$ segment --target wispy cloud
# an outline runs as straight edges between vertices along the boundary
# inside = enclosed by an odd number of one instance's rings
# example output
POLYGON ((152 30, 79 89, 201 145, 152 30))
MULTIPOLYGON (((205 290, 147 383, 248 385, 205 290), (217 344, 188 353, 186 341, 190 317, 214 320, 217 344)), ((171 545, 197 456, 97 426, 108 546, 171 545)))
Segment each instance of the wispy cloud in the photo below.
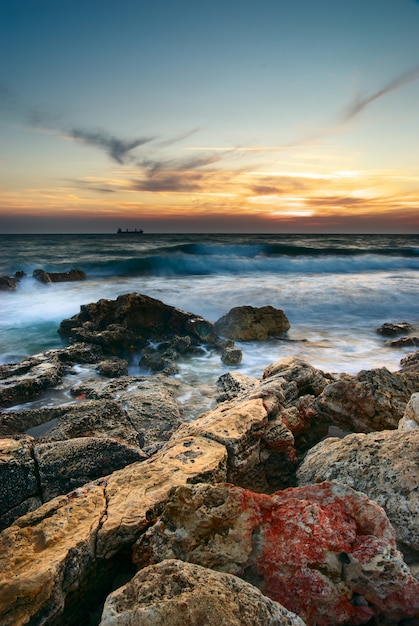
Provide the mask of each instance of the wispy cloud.
POLYGON ((391 92, 419 79, 419 67, 416 67, 407 72, 400 75, 382 87, 382 88, 368 96, 358 97, 347 107, 343 115, 343 121, 349 121, 359 114, 368 106, 373 102, 391 92))
POLYGON ((72 139, 103 149, 111 159, 120 164, 124 164, 129 159, 131 151, 140 146, 152 141, 153 137, 145 137, 128 140, 124 140, 114 136, 104 131, 91 131, 79 129, 72 129, 68 134, 72 139))

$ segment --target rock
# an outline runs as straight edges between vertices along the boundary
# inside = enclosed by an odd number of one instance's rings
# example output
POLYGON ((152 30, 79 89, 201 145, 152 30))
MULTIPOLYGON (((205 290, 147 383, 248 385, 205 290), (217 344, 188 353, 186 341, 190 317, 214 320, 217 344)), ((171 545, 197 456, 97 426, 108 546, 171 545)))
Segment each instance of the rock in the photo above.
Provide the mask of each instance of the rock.
POLYGON ((232 309, 215 323, 214 327, 217 334, 235 340, 241 341, 264 340, 271 336, 283 335, 290 327, 289 322, 284 312, 271 306, 265 306, 260 308, 249 306, 240 306, 232 309))
POLYGON ((218 391, 217 402, 223 402, 227 400, 233 400, 242 394, 251 390, 259 385, 259 381, 244 374, 237 372, 227 372, 218 378, 216 385, 218 391))
POLYGON ((38 624, 65 624, 71 626, 88 622, 88 612, 108 593, 109 583, 122 566, 130 564, 129 548, 149 524, 155 520, 172 487, 193 482, 219 482, 225 480, 226 452, 224 447, 214 442, 199 438, 180 440, 148 460, 131 465, 104 478, 44 504, 39 509, 20 518, 0 534, 0 623, 4 626, 19 626, 27 623, 38 624))
POLYGON ((411 397, 406 407, 403 417, 399 422, 398 429, 401 430, 408 430, 415 429, 419 428, 419 393, 414 393, 411 397))
POLYGON ((404 337, 387 341, 386 344, 388 346, 397 348, 402 347, 419 346, 419 337, 417 336, 406 336, 404 337))
POLYGON ((385 323, 377 329, 376 333, 386 336, 394 336, 403 334, 408 333, 414 330, 414 327, 407 322, 401 322, 399 323, 385 323))
POLYGON ((159 341, 178 336, 187 336, 196 342, 211 341, 215 339, 213 324, 199 316, 181 310, 145 295, 134 293, 119 296, 116 300, 102 300, 82 306, 79 314, 61 322, 59 329, 59 333, 66 338, 100 343, 108 351, 117 354, 123 350, 136 348, 147 340, 159 341))
POLYGON ((419 366, 419 350, 412 353, 407 354, 406 356, 401 359, 400 363, 402 370, 410 368, 418 368, 419 366))
POLYGON ((124 410, 130 423, 139 435, 142 446, 147 453, 150 446, 160 445, 169 439, 174 430, 181 424, 181 417, 179 405, 174 392, 178 384, 178 381, 159 375, 151 377, 123 377, 107 382, 100 381, 96 382, 89 381, 78 384, 72 391, 77 395, 81 395, 91 399, 98 399, 117 400, 124 410))
POLYGON ((143 461, 147 458, 141 451, 139 447, 131 446, 109 437, 83 437, 64 441, 56 441, 34 445, 34 453, 38 468, 43 501, 47 501, 59 495, 67 493, 91 481, 109 474, 128 465, 138 461, 143 461))
POLYGON ((18 439, 6 438, 0 440, 0 531, 16 518, 32 510, 41 504, 40 493, 32 447, 32 437, 22 437, 18 439))
POLYGON ((85 401, 59 406, 5 412, 0 415, 0 434, 14 435, 27 431, 41 442, 64 440, 80 437, 110 437, 132 445, 140 445, 139 433, 135 430, 123 408, 113 400, 104 399, 85 401))
POLYGON ((328 418, 335 424, 345 429, 360 432, 366 432, 397 428, 399 421, 402 417, 411 395, 419 389, 419 371, 405 371, 392 373, 385 368, 370 370, 364 370, 355 376, 342 379, 328 385, 316 400, 315 407, 319 414, 328 418))
POLYGON ((127 376, 128 374, 128 361, 117 357, 111 357, 107 359, 99 362, 97 368, 99 373, 103 376, 110 377, 110 378, 114 377, 127 376))
POLYGON ((239 364, 242 360, 242 352, 239 347, 233 346, 228 346, 223 350, 221 358, 222 362, 227 365, 235 365, 239 364))
POLYGON ((57 358, 48 359, 48 357, 41 354, 29 357, 18 363, 13 363, 0 366, 0 406, 6 407, 23 402, 26 402, 35 398, 48 388, 56 386, 61 381, 64 371, 63 366, 57 358))
POLYGON ((311 394, 317 396, 324 390, 324 388, 334 380, 332 376, 320 370, 315 368, 308 363, 295 357, 287 357, 277 361, 265 368, 263 375, 263 379, 268 379, 276 376, 280 376, 289 382, 295 383, 298 389, 298 395, 302 395, 311 394))
POLYGON ((4 275, 0 276, 0 291, 15 291, 18 283, 23 276, 25 276, 25 272, 21 271, 18 271, 11 277, 4 275))
POLYGON ((304 622, 297 616, 265 596, 254 586, 232 575, 214 571, 192 564, 172 559, 143 569, 128 583, 111 594, 106 600, 100 626, 130 626, 135 623, 144 626, 161 626, 165 624, 172 626, 217 626, 224 624, 231 626, 304 626, 304 622))
POLYGON ((415 616, 419 609, 419 582, 415 580, 396 548, 394 532, 383 510, 365 496, 344 485, 326 482, 322 484, 290 489, 268 496, 244 490, 230 484, 182 486, 176 489, 157 522, 146 531, 136 543, 133 558, 140 568, 170 559, 178 559, 241 577, 262 590, 265 595, 297 614, 310 626, 335 626, 339 624, 363 624, 374 618, 381 624, 395 624, 401 619, 415 616))
POLYGON ((86 274, 81 270, 77 269, 73 269, 67 272, 47 272, 41 269, 37 269, 33 271, 33 277, 39 281, 43 283, 51 283, 60 282, 77 281, 86 280, 86 274))
POLYGON ((342 439, 329 438, 321 442, 308 452, 297 472, 298 484, 303 485, 325 481, 338 481, 364 493, 384 509, 396 532, 398 542, 403 550, 407 547, 411 550, 419 551, 419 496, 418 492, 419 478, 418 452, 419 448, 419 429, 403 431, 385 431, 366 434, 351 434, 342 439))

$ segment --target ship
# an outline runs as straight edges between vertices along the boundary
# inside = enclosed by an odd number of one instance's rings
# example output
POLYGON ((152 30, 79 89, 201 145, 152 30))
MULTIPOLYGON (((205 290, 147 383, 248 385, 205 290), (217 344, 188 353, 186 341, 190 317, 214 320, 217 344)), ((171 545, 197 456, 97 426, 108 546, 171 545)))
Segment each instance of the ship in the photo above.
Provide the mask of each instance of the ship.
POLYGON ((119 235, 126 234, 131 235, 140 235, 144 233, 143 229, 139 229, 135 228, 136 229, 132 230, 127 229, 123 230, 120 228, 118 228, 117 233, 119 235))

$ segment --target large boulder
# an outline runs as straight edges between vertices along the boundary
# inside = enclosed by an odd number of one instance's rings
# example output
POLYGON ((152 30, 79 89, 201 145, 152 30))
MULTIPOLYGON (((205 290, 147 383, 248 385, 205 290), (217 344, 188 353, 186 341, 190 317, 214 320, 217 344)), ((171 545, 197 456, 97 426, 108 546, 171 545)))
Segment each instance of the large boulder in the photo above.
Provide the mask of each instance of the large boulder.
POLYGON ((232 309, 215 323, 215 331, 221 336, 231 339, 241 341, 265 340, 269 337, 283 335, 290 327, 289 322, 284 312, 271 306, 265 306, 260 308, 249 306, 240 306, 232 309))
POLYGON ((86 485, 66 495, 55 498, 34 511, 22 517, 0 534, 0 623, 4 626, 22 626, 26 624, 64 624, 74 626, 88 621, 88 614, 109 593, 113 578, 124 568, 130 568, 130 548, 142 533, 157 517, 172 488, 182 484, 198 482, 219 482, 225 480, 226 452, 224 446, 201 438, 189 438, 175 443, 144 462, 135 463, 100 480, 86 485))
POLYGON ((398 430, 377 432, 366 434, 352 434, 342 438, 328 438, 318 444, 308 452, 297 472, 298 484, 303 485, 334 480, 363 492, 385 509, 386 513, 396 532, 398 542, 402 548, 417 551, 419 557, 419 496, 418 492, 419 478, 418 452, 419 448, 419 429, 403 431, 398 430))
POLYGON ((315 402, 316 411, 341 428, 359 432, 368 432, 389 429, 396 429, 412 393, 419 391, 419 370, 415 369, 397 372, 391 372, 385 368, 369 370, 364 370, 355 376, 346 376, 326 386, 315 402))
POLYGON ((214 571, 192 564, 173 559, 145 568, 124 586, 113 592, 106 600, 100 626, 131 626, 135 623, 144 626, 160 626, 164 624, 172 626, 219 626, 224 623, 230 626, 305 626, 299 617, 265 596, 254 586, 232 575, 214 571))
POLYGON ((269 496, 244 490, 230 484, 182 486, 175 490, 157 522, 142 535, 135 546, 133 560, 141 567, 175 558, 238 576, 252 583, 266 595, 300 616, 310 626, 335 626, 339 624, 365 624, 374 618, 378 624, 396 624, 401 619, 415 616, 419 610, 419 583, 412 575, 396 548, 394 531, 383 510, 364 495, 344 485, 325 483, 290 489, 269 496))
POLYGON ((213 324, 201 317, 181 310, 145 295, 134 293, 121 295, 115 300, 108 300, 102 299, 95 303, 83 305, 79 313, 71 318, 60 322, 59 333, 66 339, 88 341, 101 345, 106 351, 117 353, 144 345, 147 340, 160 341, 176 336, 188 336, 198 343, 215 340, 213 324))

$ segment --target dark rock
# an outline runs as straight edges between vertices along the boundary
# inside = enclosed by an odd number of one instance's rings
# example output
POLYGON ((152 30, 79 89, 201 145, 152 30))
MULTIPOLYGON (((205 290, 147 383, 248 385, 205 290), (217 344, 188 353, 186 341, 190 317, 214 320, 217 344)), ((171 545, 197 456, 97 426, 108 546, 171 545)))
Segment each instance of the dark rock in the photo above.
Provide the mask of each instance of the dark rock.
POLYGON ((260 384, 260 381, 238 372, 228 372, 217 379, 217 386, 218 392, 217 401, 222 402, 236 398, 242 394, 250 391, 260 384))
POLYGON ((248 306, 240 306, 232 309, 215 323, 214 327, 217 334, 231 339, 241 341, 264 340, 271 336, 278 336, 284 334, 290 327, 289 322, 284 312, 271 306, 266 306, 259 308, 248 306))
POLYGON ((116 470, 138 461, 143 461, 147 458, 138 447, 130 446, 114 439, 101 437, 83 437, 75 439, 38 444, 34 446, 34 453, 38 466, 40 482, 44 501, 47 501, 61 494, 65 494, 93 480, 110 474, 116 470))
POLYGON ((103 376, 110 377, 128 376, 128 361, 117 357, 112 357, 108 359, 99 362, 97 368, 99 373, 103 376))
POLYGON ((47 272, 41 269, 37 269, 33 271, 33 277, 39 281, 46 284, 49 283, 62 282, 81 281, 86 280, 86 274, 81 270, 77 269, 73 269, 67 272, 47 272))
POLYGON ((242 360, 242 353, 241 349, 235 346, 227 347, 222 353, 221 358, 222 362, 228 365, 235 365, 239 364, 242 360))
POLYGON ((43 354, 31 356, 18 363, 13 363, 4 365, 0 365, 0 406, 6 407, 32 400, 47 389, 55 386, 62 380, 64 369, 57 357, 49 358, 43 354))
POLYGON ((88 340, 94 343, 99 343, 98 337, 102 337, 102 345, 109 351, 118 354, 123 350, 136 348, 147 340, 159 341, 178 336, 188 336, 199 342, 206 342, 215 340, 213 324, 199 316, 181 310, 145 295, 134 293, 119 296, 116 300, 101 300, 81 307, 80 313, 62 322, 59 328, 59 332, 63 337, 79 340, 88 340), (109 330, 113 330, 116 336, 112 337, 109 330))
POLYGON ((42 503, 37 479, 35 463, 32 450, 32 437, 25 437, 0 439, 0 530, 6 527, 11 521, 33 509, 34 505, 38 506, 42 503))
POLYGON ((419 337, 417 336, 407 336, 401 338, 387 341, 386 344, 387 346, 394 347, 398 348, 401 347, 419 346, 419 337))
POLYGON ((406 356, 401 359, 400 364, 402 369, 419 367, 419 350, 412 353, 407 354, 406 356))
POLYGON ((378 328, 376 332, 384 336, 394 336, 409 333, 415 329, 407 322, 401 322, 399 323, 385 323, 380 327, 378 328))

